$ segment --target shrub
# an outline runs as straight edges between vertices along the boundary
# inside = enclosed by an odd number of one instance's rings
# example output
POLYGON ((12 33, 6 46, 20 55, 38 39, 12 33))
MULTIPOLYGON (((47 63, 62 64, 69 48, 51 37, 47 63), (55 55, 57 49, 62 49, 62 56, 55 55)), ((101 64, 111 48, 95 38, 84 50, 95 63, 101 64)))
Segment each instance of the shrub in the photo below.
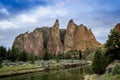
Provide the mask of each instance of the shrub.
POLYGON ((116 64, 114 68, 112 69, 112 73, 113 75, 120 74, 120 64, 116 64))
POLYGON ((106 56, 110 57, 109 58, 109 63, 113 61, 114 60, 120 60, 120 32, 113 30, 111 30, 111 34, 110 34, 106 43, 105 46, 107 50, 106 51, 106 56))
POLYGON ((45 49, 43 57, 43 60, 47 60, 52 59, 52 55, 49 53, 47 49, 45 49))
POLYGON ((97 50, 96 50, 95 54, 92 65, 92 68, 95 73, 100 74, 104 72, 107 66, 107 59, 105 57, 103 52, 99 49, 97 50))

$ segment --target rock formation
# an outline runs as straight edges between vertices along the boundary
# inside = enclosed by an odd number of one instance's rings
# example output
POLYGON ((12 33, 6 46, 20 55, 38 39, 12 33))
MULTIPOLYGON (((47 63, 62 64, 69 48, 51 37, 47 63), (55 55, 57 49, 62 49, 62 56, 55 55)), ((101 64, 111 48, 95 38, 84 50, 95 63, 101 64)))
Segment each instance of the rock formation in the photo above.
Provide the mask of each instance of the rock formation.
POLYGON ((92 51, 95 50, 97 48, 102 45, 100 43, 96 41, 96 39, 91 30, 92 30, 87 28, 86 26, 83 25, 82 23, 81 25, 77 26, 76 31, 74 32, 74 48, 73 48, 74 50, 81 50, 82 52, 86 52, 86 53, 83 54, 87 54, 88 53, 88 51, 92 51), (87 52, 86 51, 87 51, 87 52))
POLYGON ((120 23, 119 23, 114 27, 114 31, 115 30, 119 32, 120 32, 120 23))
POLYGON ((30 53, 34 53, 39 56, 42 56, 44 52, 44 49, 47 49, 49 53, 54 54, 52 55, 57 55, 57 54, 65 52, 64 53, 68 52, 66 51, 75 50, 81 50, 83 52, 87 50, 94 50, 100 46, 102 45, 95 39, 95 37, 92 32, 91 29, 89 29, 83 25, 79 25, 79 26, 75 24, 73 20, 70 20, 68 24, 67 29, 59 29, 59 22, 57 19, 55 23, 53 26, 54 27, 48 27, 36 28, 33 32, 29 33, 27 32, 23 34, 21 34, 15 38, 15 40, 13 44, 13 46, 19 48, 21 50, 25 50, 30 53))
POLYGON ((36 28, 33 32, 29 33, 27 32, 23 34, 21 34, 15 38, 15 40, 13 44, 13 46, 21 50, 24 50, 30 53, 33 53, 38 56, 42 56, 43 54, 43 37, 41 32, 37 29, 36 28))
POLYGON ((61 41, 60 38, 59 24, 59 22, 57 19, 55 23, 53 26, 50 31, 50 33, 47 44, 47 48, 49 53, 56 55, 63 52, 63 46, 61 41))
POLYGON ((64 52, 66 53, 68 51, 73 49, 74 41, 74 35, 75 29, 75 25, 73 21, 74 20, 70 20, 67 27, 64 39, 64 52))

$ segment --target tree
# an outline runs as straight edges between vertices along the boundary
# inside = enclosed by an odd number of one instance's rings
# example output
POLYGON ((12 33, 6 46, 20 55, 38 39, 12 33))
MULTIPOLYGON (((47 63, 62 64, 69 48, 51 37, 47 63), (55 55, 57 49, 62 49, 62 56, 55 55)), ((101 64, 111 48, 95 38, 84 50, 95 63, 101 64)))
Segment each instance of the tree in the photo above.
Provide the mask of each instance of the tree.
POLYGON ((19 56, 20 51, 18 51, 20 50, 14 47, 12 47, 12 48, 9 52, 9 59, 14 62, 15 61, 17 61, 19 56))
POLYGON ((2 58, 0 56, 0 69, 2 66, 2 58))
POLYGON ((2 60, 3 60, 7 59, 7 51, 5 47, 1 46, 0 47, 0 56, 2 60))
POLYGON ((79 59, 82 59, 82 52, 83 51, 79 50, 79 59))
POLYGON ((51 56, 47 49, 45 49, 43 57, 43 60, 48 60, 52 58, 52 54, 51 56))
POLYGON ((111 34, 109 36, 107 41, 105 45, 106 51, 106 57, 107 55, 109 59, 109 63, 110 62, 117 59, 120 60, 120 32, 113 30, 111 30, 111 34))
POLYGON ((96 50, 95 54, 92 65, 92 68, 95 73, 100 74, 104 72, 107 66, 107 59, 105 57, 104 53, 99 49, 97 50, 96 50))
POLYGON ((64 54, 64 58, 67 59, 71 59, 72 58, 71 54, 72 55, 71 53, 73 52, 69 51, 68 52, 64 54))
POLYGON ((35 56, 32 52, 30 55, 29 53, 29 60, 33 62, 31 63, 34 63, 36 59, 35 60, 35 56))
POLYGON ((27 61, 28 59, 29 52, 28 54, 27 52, 23 50, 23 51, 20 52, 19 57, 19 61, 27 61))

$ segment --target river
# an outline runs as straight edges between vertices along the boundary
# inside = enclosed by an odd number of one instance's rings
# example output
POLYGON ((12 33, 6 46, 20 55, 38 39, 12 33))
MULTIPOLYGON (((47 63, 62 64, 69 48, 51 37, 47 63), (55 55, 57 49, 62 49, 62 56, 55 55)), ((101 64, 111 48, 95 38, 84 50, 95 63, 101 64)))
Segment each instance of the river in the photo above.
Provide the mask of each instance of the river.
POLYGON ((84 80, 84 75, 89 74, 87 73, 91 73, 91 71, 88 67, 86 68, 82 68, 79 67, 75 68, 66 69, 58 70, 48 71, 42 72, 38 72, 26 74, 13 76, 9 77, 0 78, 0 80, 84 80))

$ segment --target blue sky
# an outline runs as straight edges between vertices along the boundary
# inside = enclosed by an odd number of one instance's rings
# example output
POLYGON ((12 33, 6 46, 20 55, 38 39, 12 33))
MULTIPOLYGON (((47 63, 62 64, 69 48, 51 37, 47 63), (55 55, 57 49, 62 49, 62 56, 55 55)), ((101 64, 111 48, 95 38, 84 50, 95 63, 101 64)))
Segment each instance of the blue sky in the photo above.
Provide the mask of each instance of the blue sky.
POLYGON ((66 28, 67 25, 69 20, 71 19, 75 20, 74 21, 77 25, 82 24, 83 24, 89 28, 91 28, 97 40, 102 43, 105 43, 107 39, 109 32, 116 24, 120 22, 120 4, 119 6, 120 0, 0 0, 0 45, 2 45, 8 48, 9 46, 10 48, 15 38, 18 34, 23 33, 27 31, 31 31, 36 28, 38 27, 49 26, 49 27, 53 25, 55 20, 58 19, 59 19, 60 24, 60 28, 66 28))

